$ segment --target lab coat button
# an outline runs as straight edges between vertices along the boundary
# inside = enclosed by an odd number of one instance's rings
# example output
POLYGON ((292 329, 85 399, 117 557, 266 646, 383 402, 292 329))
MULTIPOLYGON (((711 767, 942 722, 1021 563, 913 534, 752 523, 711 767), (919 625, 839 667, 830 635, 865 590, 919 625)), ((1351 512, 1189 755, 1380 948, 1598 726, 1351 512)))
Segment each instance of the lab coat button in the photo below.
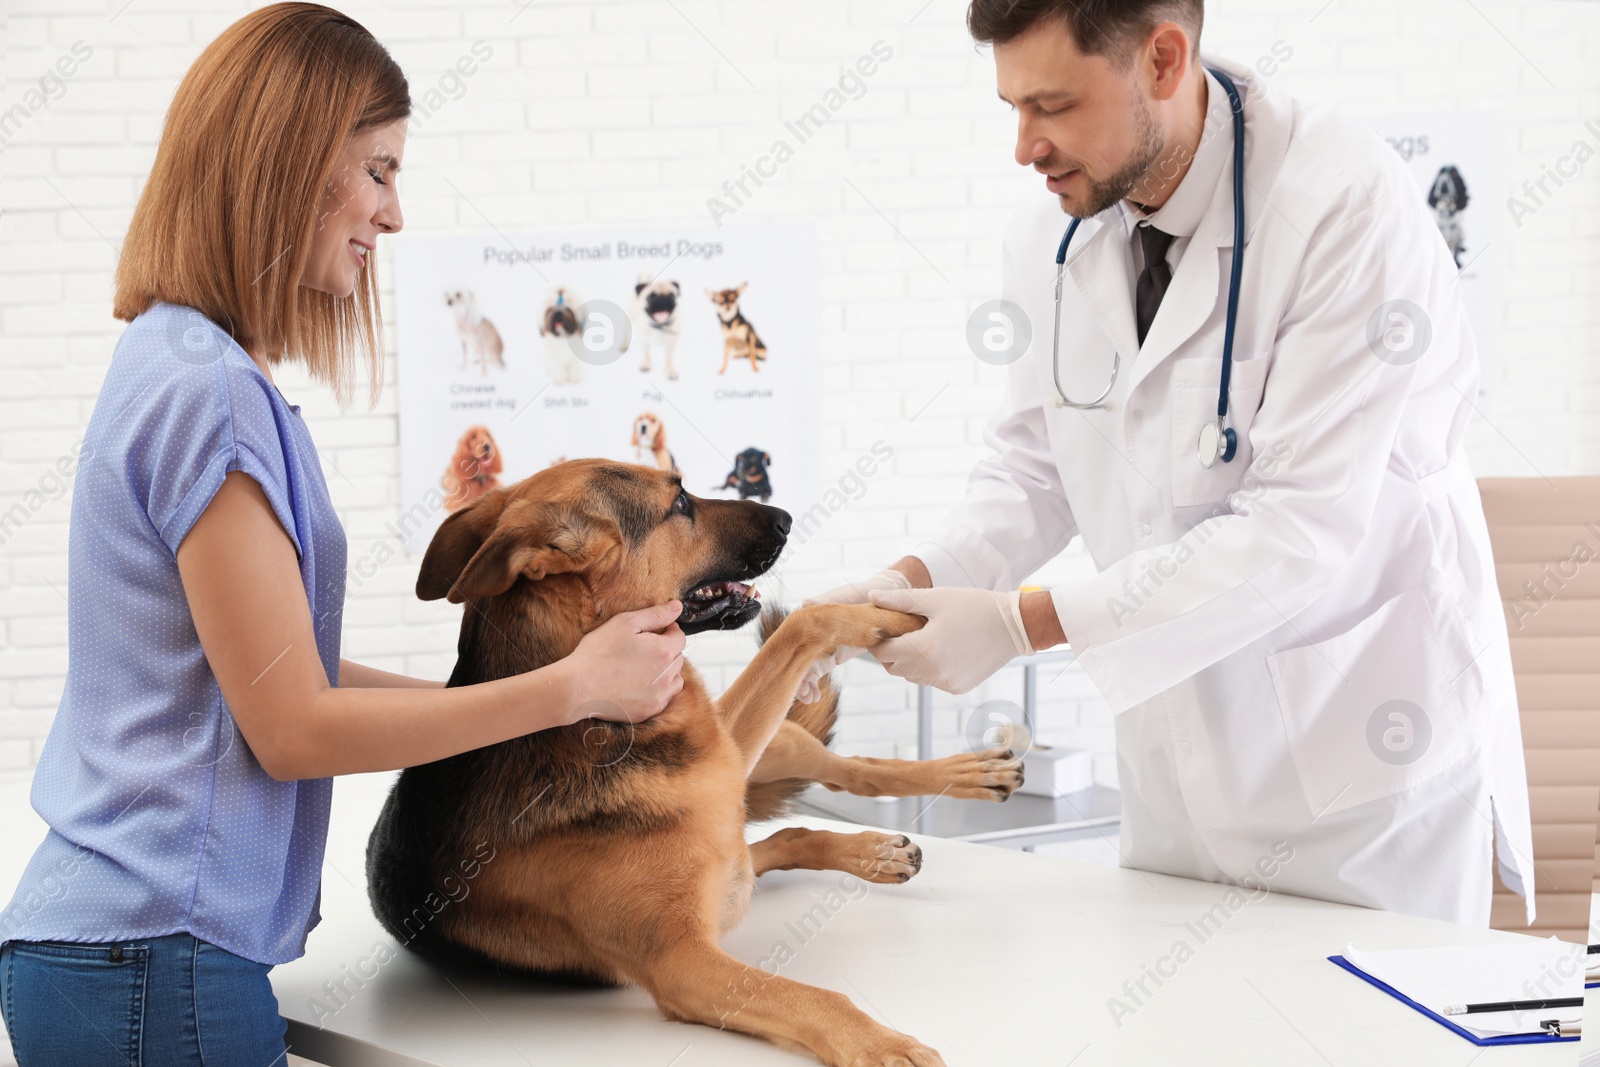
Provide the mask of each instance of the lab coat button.
POLYGON ((1142 523, 1139 528, 1142 536, 1150 536, 1152 532, 1152 526, 1148 523, 1142 523))
POLYGON ((1187 756, 1191 750, 1190 744, 1186 741, 1181 741, 1176 746, 1177 753, 1182 756, 1187 756))

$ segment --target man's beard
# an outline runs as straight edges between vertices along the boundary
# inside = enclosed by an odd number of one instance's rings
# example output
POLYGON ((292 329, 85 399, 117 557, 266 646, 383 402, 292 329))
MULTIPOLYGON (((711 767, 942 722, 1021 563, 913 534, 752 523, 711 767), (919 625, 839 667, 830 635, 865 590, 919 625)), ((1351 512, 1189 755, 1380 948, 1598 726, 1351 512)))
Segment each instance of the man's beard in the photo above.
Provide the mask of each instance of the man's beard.
POLYGON ((1078 218, 1089 218, 1099 214, 1127 196, 1161 155, 1165 147, 1164 141, 1147 106, 1142 99, 1136 98, 1135 118, 1138 144, 1124 165, 1103 181, 1090 180, 1086 207, 1078 212, 1067 207, 1063 197, 1063 208, 1068 214, 1078 218))

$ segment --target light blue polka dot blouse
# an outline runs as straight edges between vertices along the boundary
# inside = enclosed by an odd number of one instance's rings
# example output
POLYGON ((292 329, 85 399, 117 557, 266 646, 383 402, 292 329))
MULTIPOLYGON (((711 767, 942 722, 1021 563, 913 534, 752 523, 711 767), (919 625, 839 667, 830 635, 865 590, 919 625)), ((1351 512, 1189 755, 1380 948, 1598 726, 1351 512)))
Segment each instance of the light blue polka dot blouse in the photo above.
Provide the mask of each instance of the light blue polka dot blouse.
POLYGON ((231 470, 256 478, 296 549, 319 652, 331 684, 337 685, 347 548, 306 423, 228 334, 194 309, 159 303, 128 325, 116 346, 85 435, 70 516, 68 554, 68 668, 64 692, 32 783, 31 804, 51 827, 0 919, 0 940, 123 941, 185 931, 258 963, 279 964, 302 955, 307 934, 320 920, 320 880, 333 779, 278 782, 264 772, 236 727, 199 643, 176 563, 176 549, 231 470))

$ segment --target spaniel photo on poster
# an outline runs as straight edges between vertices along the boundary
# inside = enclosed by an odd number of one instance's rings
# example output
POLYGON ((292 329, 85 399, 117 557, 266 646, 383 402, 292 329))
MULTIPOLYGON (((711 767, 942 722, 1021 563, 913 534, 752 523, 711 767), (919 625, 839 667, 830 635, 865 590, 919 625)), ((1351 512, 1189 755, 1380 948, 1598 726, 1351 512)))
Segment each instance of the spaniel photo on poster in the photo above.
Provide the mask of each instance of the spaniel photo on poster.
POLYGON ((446 491, 445 509, 452 512, 470 503, 499 486, 498 476, 502 470, 502 459, 498 445, 487 427, 476 425, 467 429, 459 438, 449 465, 441 479, 441 485, 446 491))

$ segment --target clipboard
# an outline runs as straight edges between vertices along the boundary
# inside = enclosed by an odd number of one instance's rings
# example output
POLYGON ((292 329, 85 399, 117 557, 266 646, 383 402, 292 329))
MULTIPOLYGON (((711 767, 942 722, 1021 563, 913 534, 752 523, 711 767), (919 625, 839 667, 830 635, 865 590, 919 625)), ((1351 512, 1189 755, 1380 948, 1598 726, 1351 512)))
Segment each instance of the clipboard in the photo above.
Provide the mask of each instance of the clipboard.
POLYGON ((1380 980, 1357 967, 1341 955, 1326 957, 1335 964, 1362 979, 1477 1046, 1488 1046, 1522 1044, 1540 1044, 1558 1042, 1576 1042, 1582 1040, 1580 1035, 1557 1037, 1547 1034, 1517 1034, 1483 1038, 1475 1035, 1406 996, 1380 980))

